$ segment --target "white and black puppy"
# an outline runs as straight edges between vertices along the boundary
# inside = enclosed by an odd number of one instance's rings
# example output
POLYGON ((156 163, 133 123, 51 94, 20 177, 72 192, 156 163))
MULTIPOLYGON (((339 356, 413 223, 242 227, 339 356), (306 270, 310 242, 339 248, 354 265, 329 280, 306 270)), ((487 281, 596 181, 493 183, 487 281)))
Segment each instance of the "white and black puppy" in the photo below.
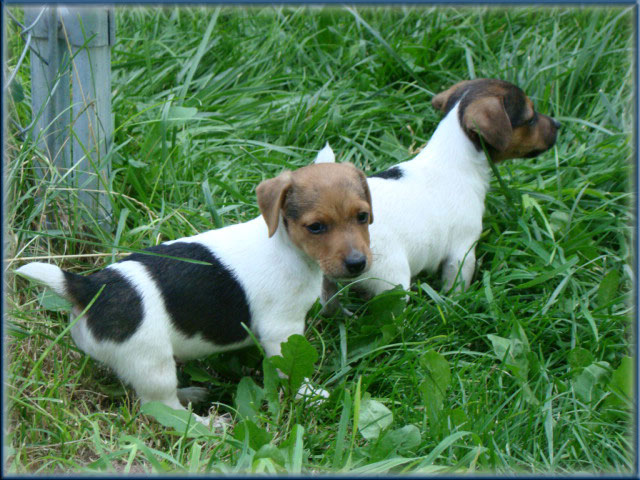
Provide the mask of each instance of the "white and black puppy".
MULTIPOLYGON (((554 146, 559 125, 556 120, 536 112, 531 101, 520 88, 510 83, 494 79, 477 79, 459 83, 432 98, 432 106, 446 114, 425 148, 413 159, 371 176, 369 182, 374 208, 375 223, 370 230, 374 264, 367 274, 359 277, 355 287, 374 295, 398 285, 408 291, 411 278, 423 271, 433 272, 442 267, 443 287, 448 291, 459 277, 458 289, 468 287, 475 268, 475 245, 481 234, 485 197, 489 187, 491 169, 482 144, 494 162, 512 158, 536 156, 554 146)), ((326 279, 323 290, 324 303, 337 291, 332 281, 326 279)), ((325 147, 318 158, 331 159, 333 153, 325 147)), ((324 307, 326 312, 334 312, 338 304, 334 301, 324 307)))
MULTIPOLYGON (((83 276, 65 271, 52 264, 28 263, 15 271, 47 286, 73 303, 72 321, 93 301, 95 302, 70 330, 74 341, 87 354, 111 367, 122 380, 132 385, 142 402, 159 401, 173 408, 184 408, 181 403, 198 399, 203 389, 178 389, 175 359, 186 360, 250 345, 252 340, 242 324, 246 325, 261 343, 267 356, 280 355, 281 345, 291 334, 303 334, 306 313, 315 301, 324 275, 336 279, 346 279, 365 272, 371 265, 368 226, 372 220, 370 195, 365 175, 350 164, 319 164, 305 167, 262 182, 256 191, 261 216, 247 222, 164 243, 133 254, 91 275, 83 276)), ((328 393, 318 388, 315 392, 325 397, 328 393)), ((304 384, 301 390, 314 392, 312 388, 304 384)), ((211 419, 197 419, 206 424, 211 419)))

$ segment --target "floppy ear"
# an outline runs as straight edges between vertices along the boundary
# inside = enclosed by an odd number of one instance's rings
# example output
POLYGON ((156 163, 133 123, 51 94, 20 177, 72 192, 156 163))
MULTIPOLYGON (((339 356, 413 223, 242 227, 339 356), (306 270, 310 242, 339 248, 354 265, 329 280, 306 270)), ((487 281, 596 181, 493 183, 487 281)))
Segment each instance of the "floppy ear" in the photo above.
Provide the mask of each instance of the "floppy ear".
POLYGON ((370 207, 369 224, 373 223, 373 211, 371 195, 370 190, 368 186, 367 178, 363 172, 355 167, 358 173, 363 189, 365 193, 366 199, 370 207))
POLYGON ((335 163, 335 155, 333 151, 328 142, 327 142, 324 148, 318 152, 316 159, 314 161, 315 164, 322 163, 335 163))
POLYGON ((466 86, 470 81, 466 80, 457 83, 445 91, 441 92, 434 96, 431 102, 433 107, 439 111, 444 112, 448 101, 451 95, 459 88, 466 86))
POLYGON ((280 211, 284 204, 287 192, 292 185, 291 172, 286 171, 274 178, 262 181, 257 187, 256 192, 258 206, 268 228, 268 236, 272 237, 277 229, 279 222, 280 211))
POLYGON ((490 145, 498 151, 503 151, 508 147, 511 142, 513 132, 510 120, 504 108, 502 97, 490 96, 492 97, 484 97, 474 101, 467 106, 463 114, 463 124, 466 129, 477 133, 490 145))

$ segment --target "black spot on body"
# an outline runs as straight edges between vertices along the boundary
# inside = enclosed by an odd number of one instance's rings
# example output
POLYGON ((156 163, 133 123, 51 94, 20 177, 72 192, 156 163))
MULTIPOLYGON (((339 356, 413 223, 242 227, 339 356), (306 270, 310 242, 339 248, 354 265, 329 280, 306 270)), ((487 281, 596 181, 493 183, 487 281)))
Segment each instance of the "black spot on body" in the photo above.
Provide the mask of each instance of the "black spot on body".
POLYGON ((66 288, 71 297, 81 309, 85 309, 104 285, 102 291, 86 314, 87 324, 92 333, 100 340, 108 340, 120 343, 126 340, 138 329, 143 317, 143 310, 141 298, 130 282, 118 272, 112 269, 105 269, 88 276, 82 276, 64 271, 66 288))
MULTIPOLYGON (((197 243, 177 242, 169 245, 164 244, 145 249, 157 255, 135 253, 118 262, 136 261, 144 265, 161 292, 167 310, 175 327, 189 337, 199 333, 207 340, 218 345, 226 345, 244 340, 248 336, 241 323, 250 326, 250 314, 245 292, 233 274, 204 246, 197 243), (209 266, 185 261, 179 258, 208 262, 209 266)), ((143 318, 142 299, 131 283, 118 271, 107 268, 89 276, 81 276, 65 271, 66 288, 75 302, 84 310, 104 284, 104 289, 87 313, 87 324, 94 335, 100 340, 123 342, 137 330, 143 318)))
POLYGON ((172 321, 176 328, 187 336, 192 336, 199 333, 207 340, 218 345, 226 345, 244 340, 248 335, 241 323, 250 326, 250 311, 244 290, 233 273, 221 263, 211 251, 202 244, 189 242, 177 242, 169 245, 162 244, 146 250, 157 254, 206 262, 211 265, 198 264, 176 259, 140 253, 132 254, 124 260, 135 260, 145 265, 161 292, 172 321))
POLYGON ((399 179, 403 177, 403 171, 398 166, 394 166, 384 171, 374 174, 370 175, 369 178, 374 178, 391 179, 395 180, 399 179))

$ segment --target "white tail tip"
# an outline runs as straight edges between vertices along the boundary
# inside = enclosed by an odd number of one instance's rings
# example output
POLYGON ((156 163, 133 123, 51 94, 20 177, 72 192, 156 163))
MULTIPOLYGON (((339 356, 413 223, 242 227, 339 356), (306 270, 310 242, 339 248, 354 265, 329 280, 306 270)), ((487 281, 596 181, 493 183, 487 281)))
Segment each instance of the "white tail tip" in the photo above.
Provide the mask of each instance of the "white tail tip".
POLYGON ((51 288, 56 293, 62 296, 65 296, 65 281, 63 271, 55 265, 37 262, 33 262, 25 265, 15 270, 15 273, 26 277, 32 280, 43 284, 51 288))
POLYGON ((327 142, 324 148, 318 152, 316 159, 314 161, 315 164, 322 163, 335 163, 335 155, 333 151, 328 142, 327 142))

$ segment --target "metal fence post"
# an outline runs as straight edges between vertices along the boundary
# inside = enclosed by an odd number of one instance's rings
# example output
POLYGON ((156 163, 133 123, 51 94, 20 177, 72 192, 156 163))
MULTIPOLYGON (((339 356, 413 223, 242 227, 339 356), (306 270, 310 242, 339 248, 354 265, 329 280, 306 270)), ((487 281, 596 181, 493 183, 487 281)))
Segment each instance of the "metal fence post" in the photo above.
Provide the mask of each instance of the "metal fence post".
MULTIPOLYGON (((41 115, 35 125, 35 137, 40 139, 40 146, 58 171, 59 175, 67 180, 65 184, 77 190, 77 198, 87 211, 105 227, 111 227, 111 203, 107 193, 111 168, 108 153, 112 141, 113 125, 111 110, 111 84, 110 47, 115 41, 115 23, 112 9, 103 7, 46 7, 48 10, 34 29, 34 52, 31 56, 32 88, 32 110, 34 116, 41 115)), ((40 8, 25 8, 26 23, 35 20, 40 12, 40 8)))

